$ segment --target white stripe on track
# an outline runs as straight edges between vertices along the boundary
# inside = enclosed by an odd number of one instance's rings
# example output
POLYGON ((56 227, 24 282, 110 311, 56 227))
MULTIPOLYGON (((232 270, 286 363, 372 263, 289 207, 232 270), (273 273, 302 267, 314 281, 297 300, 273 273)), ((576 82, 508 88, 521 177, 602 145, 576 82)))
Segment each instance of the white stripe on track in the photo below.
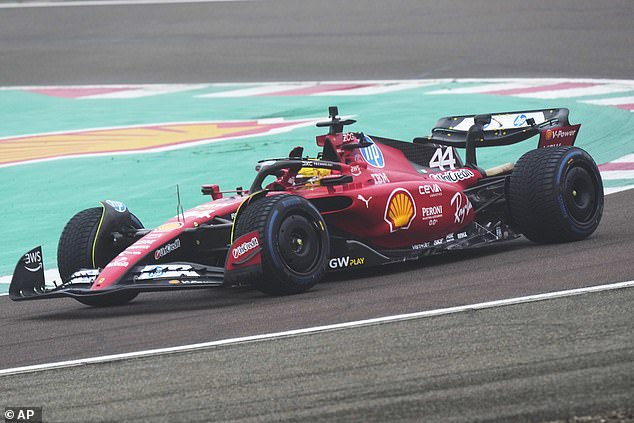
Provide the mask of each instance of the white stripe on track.
POLYGON ((514 94, 513 96, 525 98, 554 99, 599 95, 616 93, 621 92, 632 91, 634 87, 624 85, 607 84, 603 85, 598 85, 589 87, 564 89, 547 91, 543 91, 531 93, 524 93, 514 94))
POLYGON ((503 82, 488 84, 486 80, 481 81, 485 85, 480 85, 467 87, 451 88, 437 90, 425 93, 431 95, 454 94, 475 94, 515 89, 520 89, 529 88, 537 86, 546 85, 553 82, 546 80, 521 80, 510 82, 503 82))
POLYGON ((346 90, 334 91, 312 94, 315 96, 353 96, 372 95, 404 90, 419 88, 425 86, 434 85, 438 82, 432 81, 428 83, 421 82, 411 83, 379 84, 375 86, 349 89, 346 90))
POLYGON ((399 315, 308 328, 236 338, 173 347, 94 357, 74 360, 19 367, 0 370, 0 376, 72 367, 137 358, 191 351, 250 342, 269 340, 330 331, 409 320, 433 317, 469 311, 486 309, 519 304, 546 300, 619 289, 634 287, 634 281, 627 281, 618 283, 567 290, 487 302, 399 315))
POLYGON ((163 85, 157 85, 140 87, 140 88, 101 94, 90 95, 79 97, 79 99, 126 99, 137 98, 174 93, 186 91, 197 90, 206 88, 210 86, 210 84, 167 84, 163 85))
POLYGON ((579 102, 597 105, 612 105, 616 106, 626 104, 634 104, 634 96, 628 96, 626 97, 616 97, 604 99, 588 100, 584 100, 579 102))
POLYGON ((634 185, 625 185, 627 186, 616 187, 604 188, 604 194, 606 195, 620 192, 625 191, 630 189, 634 189, 634 185))
POLYGON ((198 98, 222 98, 245 97, 264 95, 276 93, 281 93, 288 91, 315 86, 318 84, 316 83, 297 83, 293 84, 265 85, 241 89, 220 92, 197 95, 198 98))
POLYGON ((603 180, 609 180, 630 179, 634 179, 634 170, 609 170, 605 171, 601 171, 600 173, 603 180))

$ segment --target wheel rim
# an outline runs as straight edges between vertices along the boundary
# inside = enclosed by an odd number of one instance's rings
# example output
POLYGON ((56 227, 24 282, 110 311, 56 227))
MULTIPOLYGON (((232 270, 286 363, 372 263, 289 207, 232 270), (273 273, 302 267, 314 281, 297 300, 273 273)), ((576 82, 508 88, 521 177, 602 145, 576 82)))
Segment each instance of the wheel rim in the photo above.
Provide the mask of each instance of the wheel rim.
POLYGON ((278 241, 278 246, 281 258, 287 268, 292 271, 299 274, 308 274, 318 265, 320 256, 321 248, 320 237, 311 221, 305 217, 300 215, 291 215, 284 219, 280 226, 278 241))
POLYGON ((597 205, 597 183, 586 169, 579 167, 573 167, 567 173, 564 182, 564 194, 566 209, 574 220, 581 224, 588 223, 593 217, 596 211, 597 205))

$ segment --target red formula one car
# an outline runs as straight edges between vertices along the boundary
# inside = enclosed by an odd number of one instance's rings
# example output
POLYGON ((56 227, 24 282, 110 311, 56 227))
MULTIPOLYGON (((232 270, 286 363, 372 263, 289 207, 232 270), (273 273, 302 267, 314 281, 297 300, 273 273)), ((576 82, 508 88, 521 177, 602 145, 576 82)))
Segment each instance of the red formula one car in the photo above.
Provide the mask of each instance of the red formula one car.
POLYGON ((121 201, 101 201, 101 207, 85 209, 70 219, 62 233, 58 248, 58 265, 62 283, 55 287, 45 285, 41 248, 32 249, 18 261, 10 287, 11 300, 28 300, 67 296, 89 305, 100 306, 122 304, 132 300, 139 292, 251 284, 268 294, 292 294, 306 291, 322 279, 325 272, 402 262, 450 250, 477 247, 523 235, 538 243, 576 241, 590 236, 599 224, 603 209, 603 185, 595 162, 584 150, 573 147, 580 125, 569 125, 567 108, 440 118, 430 136, 406 142, 343 130, 355 121, 337 117, 337 107, 330 107, 330 120, 316 125, 329 128, 329 133, 316 138, 321 151, 316 158, 305 158, 301 147, 293 148, 288 157, 258 162, 257 175, 248 191, 239 188, 226 198, 216 185, 204 185, 201 190, 213 200, 178 214, 156 229, 146 229, 121 201), (539 134, 539 147, 526 153, 516 162, 485 170, 477 166, 476 149, 520 142, 539 134), (456 148, 466 148, 465 162, 457 155, 456 148))

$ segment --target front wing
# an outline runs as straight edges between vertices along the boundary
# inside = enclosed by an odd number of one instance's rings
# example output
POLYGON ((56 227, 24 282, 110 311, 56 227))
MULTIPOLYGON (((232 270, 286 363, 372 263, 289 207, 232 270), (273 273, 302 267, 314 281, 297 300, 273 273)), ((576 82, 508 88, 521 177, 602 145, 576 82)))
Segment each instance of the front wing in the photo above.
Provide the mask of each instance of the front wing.
POLYGON ((76 272, 67 280, 56 286, 46 286, 41 251, 41 247, 37 247, 24 255, 17 263, 9 289, 9 298, 15 301, 67 297, 78 298, 107 296, 116 292, 129 291, 144 292, 217 287, 224 284, 224 268, 185 262, 177 262, 158 265, 141 265, 133 267, 116 283, 105 288, 99 290, 99 269, 87 269, 76 272))

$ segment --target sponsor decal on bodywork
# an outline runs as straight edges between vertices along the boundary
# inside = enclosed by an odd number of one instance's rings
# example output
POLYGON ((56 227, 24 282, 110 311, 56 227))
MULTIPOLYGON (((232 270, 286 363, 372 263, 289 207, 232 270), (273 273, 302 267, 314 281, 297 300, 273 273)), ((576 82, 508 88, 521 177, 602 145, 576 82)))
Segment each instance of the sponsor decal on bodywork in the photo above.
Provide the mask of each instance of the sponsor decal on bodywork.
POLYGON ((373 196, 368 196, 370 197, 366 199, 363 195, 359 194, 357 195, 357 199, 363 202, 366 206, 366 208, 369 208, 369 203, 373 196))
POLYGON ((396 188, 390 195, 387 202, 384 216, 384 220, 389 224, 390 232, 394 232, 401 229, 405 230, 409 228, 416 215, 416 209, 414 199, 410 192, 403 188, 396 188))
POLYGON ((174 265, 168 265, 159 266, 155 265, 146 265, 139 269, 139 274, 135 279, 139 281, 146 281, 156 279, 196 278, 201 277, 201 274, 195 270, 192 266, 186 266, 182 264, 174 265))
POLYGON ((243 235, 241 237, 234 241, 227 257, 226 269, 231 270, 237 267, 246 267, 261 264, 261 243, 260 236, 258 231, 253 231, 243 235))
POLYGON ((419 186, 419 194, 424 196, 428 196, 430 198, 441 196, 442 196, 442 189, 438 184, 434 183, 432 184, 428 184, 419 186))
POLYGON ((340 269, 352 267, 361 266, 365 264, 365 257, 360 257, 352 258, 349 256, 345 256, 343 257, 337 257, 329 259, 329 267, 332 269, 340 269))
POLYGON ((378 172, 380 173, 372 173, 371 176, 374 181, 375 184, 383 184, 390 183, 390 180, 386 174, 382 172, 378 172))
MULTIPOLYGON (((527 112, 500 114, 492 115, 490 123, 483 126, 483 129, 487 131, 499 130, 507 128, 520 128, 529 126, 527 122, 529 119, 533 119, 537 125, 545 121, 545 117, 543 112, 538 111, 536 112, 527 112)), ((463 131, 467 132, 474 123, 474 117, 469 117, 462 120, 459 124, 454 127, 455 130, 463 131)))
POLYGON ((171 253, 181 247, 181 242, 179 238, 178 238, 173 241, 174 242, 169 243, 155 251, 154 256, 155 260, 158 260, 163 257, 171 253))
POLYGON ((122 213, 126 211, 127 207, 122 201, 108 200, 104 201, 109 205, 116 211, 122 213))
POLYGON ((454 223, 460 224, 464 223, 469 212, 473 209, 472 205, 464 193, 458 192, 451 198, 451 205, 455 206, 454 217, 454 223))
POLYGON ((32 272, 36 272, 42 269, 43 265, 41 252, 39 249, 36 251, 31 251, 24 255, 23 260, 25 270, 32 272))
POLYGON ((373 145, 368 146, 361 149, 361 153, 365 161, 371 166, 377 168, 382 168, 385 166, 385 162, 383 154, 379 147, 373 141, 369 136, 365 135, 365 140, 373 145))
POLYGON ((239 260, 241 258, 250 251, 258 247, 259 247, 259 242, 258 237, 254 235, 249 241, 245 241, 232 249, 232 255, 235 260, 239 260))
POLYGON ((122 267, 126 268, 129 266, 129 262, 128 262, 126 257, 118 257, 106 265, 106 267, 122 267))
POLYGON ((443 181, 448 182, 457 182, 468 179, 472 178, 476 175, 470 170, 466 169, 461 169, 453 171, 448 171, 436 173, 431 173, 430 177, 434 179, 443 181))
POLYGON ((442 218, 443 216, 443 206, 441 205, 437 205, 435 206, 427 207, 423 207, 421 208, 421 212, 422 220, 426 220, 442 218))
POLYGON ((545 147, 568 146, 572 146, 576 138, 580 125, 579 123, 578 125, 566 126, 558 128, 542 131, 539 142, 539 147, 541 148, 545 147))

